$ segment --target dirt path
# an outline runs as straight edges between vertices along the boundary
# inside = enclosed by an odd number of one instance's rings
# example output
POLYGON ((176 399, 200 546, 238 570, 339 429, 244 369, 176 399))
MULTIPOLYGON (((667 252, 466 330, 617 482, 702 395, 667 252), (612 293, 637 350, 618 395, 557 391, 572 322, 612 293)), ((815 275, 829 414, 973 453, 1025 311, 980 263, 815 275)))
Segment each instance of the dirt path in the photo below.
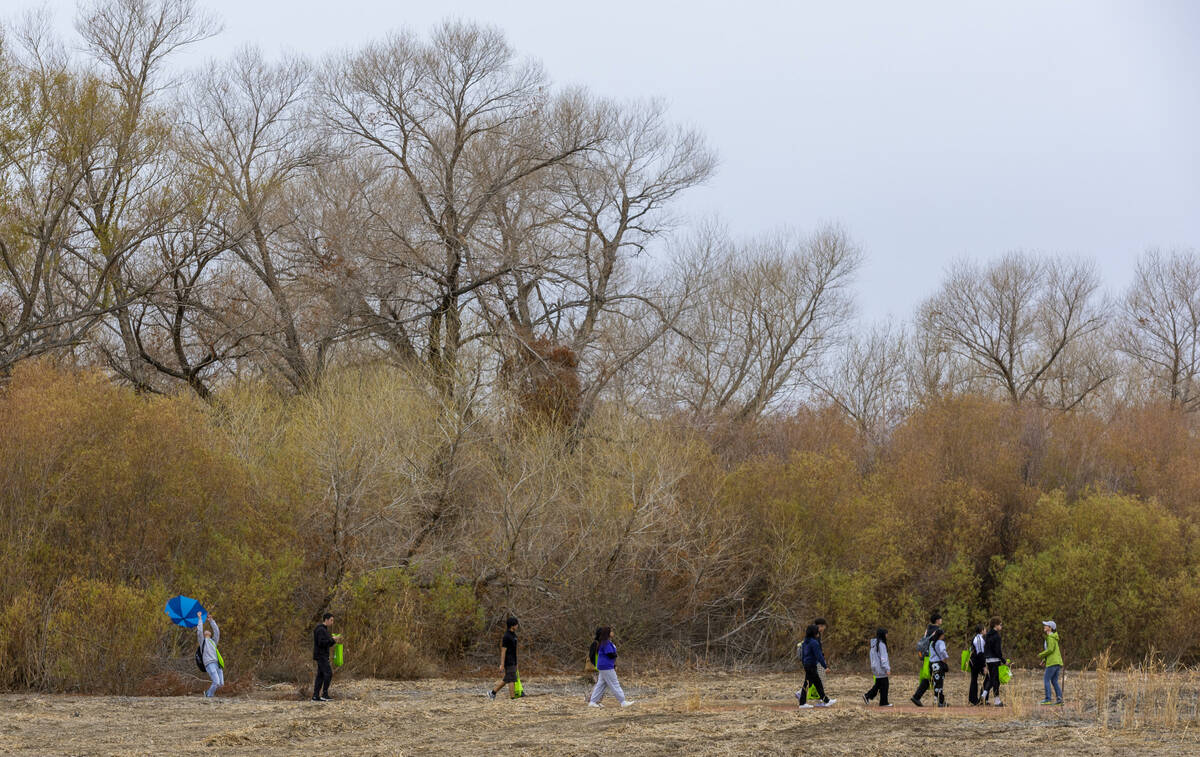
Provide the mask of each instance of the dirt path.
MULTIPOLYGON (((1020 705, 1003 708, 915 708, 906 702, 910 681, 895 681, 897 708, 866 707, 855 697, 868 686, 865 677, 837 676, 830 683, 834 695, 847 695, 831 709, 798 710, 789 699, 796 680, 790 675, 730 675, 627 677, 626 690, 639 703, 623 710, 610 701, 603 710, 584 706, 585 685, 578 679, 559 677, 529 681, 530 696, 518 701, 490 701, 482 696, 486 683, 460 680, 335 682, 334 693, 344 698, 326 704, 269 698, 271 693, 206 701, 197 697, 145 698, 4 695, 0 702, 7 714, 0 728, 0 754, 45 755, 254 755, 258 757, 307 754, 348 755, 522 754, 535 755, 786 755, 808 752, 832 755, 1042 755, 1171 754, 1200 753, 1200 735, 1194 729, 1118 731, 1101 729, 1084 704, 1038 709, 1032 679, 1021 689, 1020 705)), ((965 697, 965 680, 952 681, 951 699, 965 697)))

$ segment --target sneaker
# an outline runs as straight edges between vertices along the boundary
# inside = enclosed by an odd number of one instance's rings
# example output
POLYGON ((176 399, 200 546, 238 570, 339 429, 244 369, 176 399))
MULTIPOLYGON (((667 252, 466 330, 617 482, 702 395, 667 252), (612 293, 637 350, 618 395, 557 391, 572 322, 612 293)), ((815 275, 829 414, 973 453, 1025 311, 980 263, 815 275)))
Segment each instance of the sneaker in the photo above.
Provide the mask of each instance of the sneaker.
POLYGON ((1061 706, 1064 704, 1063 700, 1059 700, 1054 703, 1055 706, 1061 706))
POLYGON ((636 704, 636 702, 632 700, 627 700, 623 702, 622 702, 620 706, 623 707, 628 707, 632 705, 636 704))
POLYGON ((866 694, 862 694, 862 699, 865 705, 869 705, 870 701, 866 694))
POLYGON ((913 704, 914 706, 919 707, 923 707, 921 701, 914 696, 910 698, 910 700, 913 704))
POLYGON ((587 706, 592 707, 599 708, 603 706, 598 703, 594 702, 589 702, 587 706))
POLYGON ((798 691, 794 694, 797 700, 800 707, 805 707, 805 701, 802 696, 803 692, 798 691))
POLYGON ((1002 701, 1003 700, 998 699, 993 702, 994 706, 999 707, 1003 707, 1004 705, 1002 701))
POLYGON ((799 705, 800 709, 810 709, 817 705, 810 704, 806 703, 806 704, 799 705))
POLYGON ((891 702, 887 704, 883 704, 879 705, 881 707, 890 708, 894 706, 891 702))
POLYGON ((495 700, 496 698, 496 692, 493 690, 488 690, 487 695, 487 697, 491 700, 495 700))
POLYGON ((1045 699, 1039 703, 1040 705, 1044 706, 1053 704, 1053 701, 1049 699, 1045 699))
POLYGON ((319 701, 326 702, 332 701, 330 697, 321 696, 319 701))
POLYGON ((314 702, 319 702, 324 701, 318 697, 314 697, 310 700, 314 702))
POLYGON ((825 703, 826 706, 831 706, 837 702, 838 700, 834 698, 829 698, 825 703))

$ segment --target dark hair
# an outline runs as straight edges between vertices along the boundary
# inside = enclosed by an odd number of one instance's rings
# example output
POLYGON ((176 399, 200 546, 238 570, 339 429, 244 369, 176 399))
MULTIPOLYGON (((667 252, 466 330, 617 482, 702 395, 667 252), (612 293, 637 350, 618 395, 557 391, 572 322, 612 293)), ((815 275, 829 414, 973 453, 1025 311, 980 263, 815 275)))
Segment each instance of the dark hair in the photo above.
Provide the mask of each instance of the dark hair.
POLYGON ((813 621, 813 625, 821 626, 828 625, 826 621, 823 617, 819 617, 813 621))
POLYGON ((885 628, 879 627, 876 632, 875 638, 877 641, 886 645, 887 641, 887 631, 885 628))
POLYGON ((332 613, 328 612, 325 612, 322 617, 322 621, 324 621, 330 619, 334 617, 332 613))
POLYGON ((612 627, 605 626, 597 629, 597 635, 596 640, 599 642, 603 642, 610 639, 612 634, 612 627))
POLYGON ((945 636, 945 631, 939 627, 937 630, 935 630, 930 640, 931 645, 941 638, 945 636))
POLYGON ((978 623, 974 627, 974 634, 981 634, 984 630, 984 624, 978 623))
POLYGON ((594 637, 595 641, 602 641, 602 634, 605 629, 602 627, 597 627, 595 631, 594 637))
POLYGON ((995 630, 996 626, 1001 625, 1002 622, 1000 616, 993 616, 989 622, 989 630, 995 630))
POLYGON ((812 638, 817 638, 819 634, 819 630, 816 624, 811 624, 806 628, 805 635, 805 639, 812 638))
POLYGON ((511 630, 514 626, 518 625, 518 619, 513 616, 509 616, 506 621, 506 630, 511 630))
POLYGON ((930 618, 929 620, 930 624, 937 624, 935 623, 943 617, 940 612, 935 610, 930 614, 930 618))

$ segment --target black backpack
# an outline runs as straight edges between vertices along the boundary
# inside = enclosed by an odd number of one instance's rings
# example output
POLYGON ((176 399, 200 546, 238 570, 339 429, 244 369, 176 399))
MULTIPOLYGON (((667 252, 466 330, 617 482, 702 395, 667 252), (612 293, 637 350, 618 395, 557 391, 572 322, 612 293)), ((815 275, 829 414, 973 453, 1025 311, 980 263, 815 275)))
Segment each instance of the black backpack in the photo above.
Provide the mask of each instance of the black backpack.
POLYGON ((195 653, 195 661, 198 667, 201 672, 205 672, 206 668, 203 661, 203 644, 200 645, 199 644, 195 653))
POLYGON ((590 646, 588 654, 588 659, 592 666, 597 668, 599 643, 597 641, 593 641, 590 646))

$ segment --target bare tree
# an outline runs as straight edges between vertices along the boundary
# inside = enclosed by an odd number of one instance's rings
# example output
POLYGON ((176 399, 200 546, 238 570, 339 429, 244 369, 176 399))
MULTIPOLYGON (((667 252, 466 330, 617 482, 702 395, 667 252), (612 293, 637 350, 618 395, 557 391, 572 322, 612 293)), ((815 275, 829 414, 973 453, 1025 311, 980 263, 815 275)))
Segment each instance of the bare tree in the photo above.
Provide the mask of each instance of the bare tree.
POLYGON ((80 163, 83 179, 72 205, 86 241, 77 245, 77 253, 91 270, 93 276, 106 282, 113 316, 112 329, 122 347, 114 352, 99 344, 110 355, 111 366, 139 387, 152 389, 148 369, 138 349, 131 307, 145 292, 154 288, 165 274, 137 256, 189 201, 175 192, 176 168, 170 148, 171 117, 158 102, 170 82, 163 71, 166 60, 177 50, 214 34, 218 28, 211 18, 198 11, 193 0, 102 0, 80 8, 76 26, 86 49, 99 66, 98 73, 106 91, 91 103, 90 121, 96 129, 95 138, 73 156, 80 163))
POLYGON ((1195 251, 1166 251, 1153 250, 1142 257, 1138 264, 1134 280, 1121 302, 1117 338, 1118 348, 1132 360, 1148 378, 1153 391, 1174 405, 1190 411, 1200 406, 1200 263, 1195 251))
POLYGON ((873 326, 864 332, 851 335, 838 354, 832 356, 827 365, 809 374, 809 381, 820 394, 836 405, 853 421, 865 438, 876 444, 883 442, 892 428, 901 420, 906 409, 908 369, 906 364, 909 353, 905 328, 884 322, 873 326))
POLYGON ((1099 278, 1091 263, 1058 258, 1042 258, 1012 252, 984 268, 965 260, 952 267, 940 291, 921 308, 921 327, 939 348, 962 362, 971 384, 982 391, 996 390, 1013 403, 1031 401, 1068 409, 1083 401, 1112 377, 1112 368, 1098 342, 1105 324, 1104 310, 1098 298, 1099 278), (1069 362, 1072 370, 1063 370, 1069 362))
POLYGON ((427 44, 410 35, 394 35, 358 53, 328 62, 321 78, 319 99, 325 125, 351 146, 382 157, 412 198, 419 225, 393 228, 393 263, 420 277, 427 300, 398 310, 416 310, 424 325, 425 361, 444 375, 451 375, 464 339, 463 313, 478 291, 508 271, 507 261, 489 256, 474 241, 479 225, 495 202, 519 182, 568 159, 596 144, 595 128, 568 99, 551 97, 540 67, 519 61, 499 31, 470 24, 448 23, 437 28, 427 44))
POLYGON ((695 264, 707 273, 707 285, 699 291, 680 322, 666 356, 666 366, 674 372, 674 384, 664 387, 663 401, 700 417, 726 414, 739 421, 751 420, 792 395, 845 328, 854 306, 847 287, 862 258, 861 250, 837 227, 827 227, 807 236, 785 231, 736 246, 721 231, 710 231, 692 243, 695 264))

